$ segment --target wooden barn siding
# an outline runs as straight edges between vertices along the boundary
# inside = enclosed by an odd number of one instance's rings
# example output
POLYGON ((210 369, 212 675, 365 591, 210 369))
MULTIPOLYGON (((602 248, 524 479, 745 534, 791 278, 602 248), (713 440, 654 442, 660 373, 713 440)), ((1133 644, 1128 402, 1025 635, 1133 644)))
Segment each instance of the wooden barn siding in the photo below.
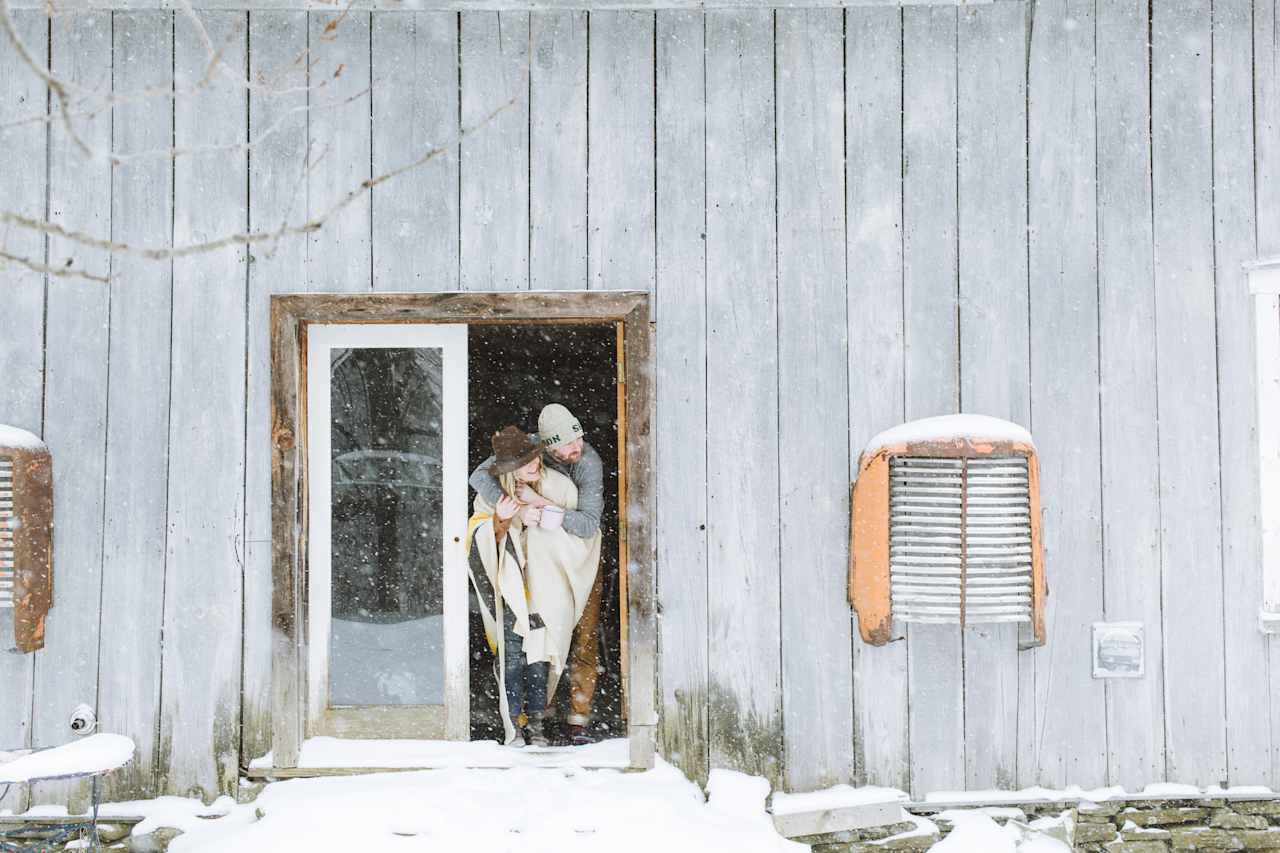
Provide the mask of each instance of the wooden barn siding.
MULTIPOLYGON (((1280 250, 1280 86, 1275 0, 1216 2, 1095 3, 1042 0, 968 8, 350 13, 333 32, 326 12, 208 13, 206 22, 235 63, 294 88, 282 97, 247 88, 136 115, 126 103, 87 131, 122 150, 177 143, 223 145, 281 123, 265 143, 168 164, 83 165, 56 125, 5 131, 24 168, 0 170, 5 202, 116 239, 165 242, 321 214, 348 188, 432 144, 455 142, 447 155, 349 205, 309 239, 161 265, 95 255, 55 240, 8 246, 117 273, 112 286, 51 280, 6 267, 0 327, 0 420, 41 432, 54 448, 58 481, 58 598, 46 649, 32 658, 1 656, 3 741, 60 742, 71 705, 96 700, 105 725, 140 740, 139 765, 113 783, 113 794, 229 790, 236 766, 270 743, 269 528, 265 295, 300 290, 416 290, 635 287, 655 293, 658 335, 658 530, 664 747, 696 777, 723 763, 766 774, 794 789, 851 780, 925 790, 1034 784, 1276 783, 1280 776, 1280 674, 1268 668, 1274 642, 1258 634, 1251 325, 1239 261, 1280 250), (843 602, 846 482, 863 442, 893 422, 960 409, 1013 417, 1033 427, 1043 458, 1050 601, 1048 646, 1020 652, 1015 630, 914 626, 880 649, 860 643, 843 602), (1088 677, 1088 623, 1102 618, 1145 621, 1149 672, 1144 680, 1097 682, 1088 677), (341 76, 319 88, 293 60, 304 50, 345 63, 341 76), (479 133, 456 136, 507 99, 514 103, 479 133)), ((191 78, 203 54, 180 18, 168 12, 98 12, 53 20, 23 10, 17 24, 64 75, 126 88, 191 78)), ((0 52, 0 119, 19 118, 44 99, 9 49, 0 52)), ((81 793, 62 784, 34 792, 45 801, 81 793)))

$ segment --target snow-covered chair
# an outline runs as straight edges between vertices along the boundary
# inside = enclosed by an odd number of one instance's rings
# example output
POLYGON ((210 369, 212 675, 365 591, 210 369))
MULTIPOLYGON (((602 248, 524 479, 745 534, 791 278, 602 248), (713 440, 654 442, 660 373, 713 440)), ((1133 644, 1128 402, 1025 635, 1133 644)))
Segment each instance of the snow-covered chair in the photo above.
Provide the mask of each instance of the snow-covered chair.
POLYGON ((11 785, 53 780, 89 777, 92 781, 91 814, 82 818, 68 817, 64 820, 46 821, 34 824, 17 819, 0 819, 0 853, 38 853, 77 837, 87 840, 89 850, 101 850, 98 829, 98 816, 100 800, 100 781, 103 776, 129 763, 135 753, 135 743, 130 739, 120 735, 99 733, 58 747, 14 750, 6 754, 16 757, 5 760, 6 752, 0 751, 0 798, 6 795, 11 785))

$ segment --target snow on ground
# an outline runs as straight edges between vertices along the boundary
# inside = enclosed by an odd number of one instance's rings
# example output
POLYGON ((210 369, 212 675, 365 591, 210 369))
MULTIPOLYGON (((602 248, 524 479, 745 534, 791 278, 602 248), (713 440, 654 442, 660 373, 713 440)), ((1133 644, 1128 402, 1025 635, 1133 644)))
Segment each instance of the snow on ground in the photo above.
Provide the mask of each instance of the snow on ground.
POLYGON ((208 808, 192 800, 170 798, 108 805, 107 814, 146 814, 135 834, 170 825, 185 831, 170 847, 171 853, 224 853, 228 850, 318 853, 360 851, 466 851, 470 853, 685 853, 800 853, 808 848, 778 836, 764 807, 769 790, 767 781, 720 769, 712 773, 710 802, 698 786, 659 758, 654 769, 631 774, 609 769, 515 767, 507 770, 459 768, 282 781, 269 784, 252 804, 233 805, 225 798, 208 808))
POLYGON ((1003 826, 998 825, 992 817, 982 811, 947 811, 938 816, 953 822, 953 828, 946 838, 931 848, 931 853, 1070 853, 1071 847, 1063 841, 1046 834, 1053 829, 1053 820, 1033 822, 1030 826, 1011 820, 1003 826))

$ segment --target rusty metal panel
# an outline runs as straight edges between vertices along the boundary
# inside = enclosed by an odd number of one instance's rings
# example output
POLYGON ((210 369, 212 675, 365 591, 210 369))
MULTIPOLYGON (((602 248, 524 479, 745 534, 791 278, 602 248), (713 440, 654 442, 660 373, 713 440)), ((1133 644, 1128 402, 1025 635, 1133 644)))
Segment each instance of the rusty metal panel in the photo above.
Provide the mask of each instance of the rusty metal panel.
POLYGON ((32 434, 10 428, 0 428, 0 607, 14 610, 14 639, 17 650, 26 654, 43 648, 45 618, 53 602, 52 535, 53 514, 51 457, 46 446, 32 434))

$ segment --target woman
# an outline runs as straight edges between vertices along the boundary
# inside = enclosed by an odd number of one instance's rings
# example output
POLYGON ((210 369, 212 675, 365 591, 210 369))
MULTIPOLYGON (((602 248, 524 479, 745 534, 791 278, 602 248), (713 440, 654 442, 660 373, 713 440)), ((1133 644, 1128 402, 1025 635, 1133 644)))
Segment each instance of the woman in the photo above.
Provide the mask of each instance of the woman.
POLYGON ((468 532, 469 567, 491 650, 497 655, 500 703, 507 745, 546 746, 545 710, 568 659, 573 630, 582 613, 593 584, 599 560, 600 534, 585 540, 571 535, 553 523, 554 508, 570 510, 577 508, 577 489, 568 477, 542 465, 542 447, 535 438, 510 425, 493 436, 494 462, 491 469, 505 492, 494 507, 477 493, 468 532))

